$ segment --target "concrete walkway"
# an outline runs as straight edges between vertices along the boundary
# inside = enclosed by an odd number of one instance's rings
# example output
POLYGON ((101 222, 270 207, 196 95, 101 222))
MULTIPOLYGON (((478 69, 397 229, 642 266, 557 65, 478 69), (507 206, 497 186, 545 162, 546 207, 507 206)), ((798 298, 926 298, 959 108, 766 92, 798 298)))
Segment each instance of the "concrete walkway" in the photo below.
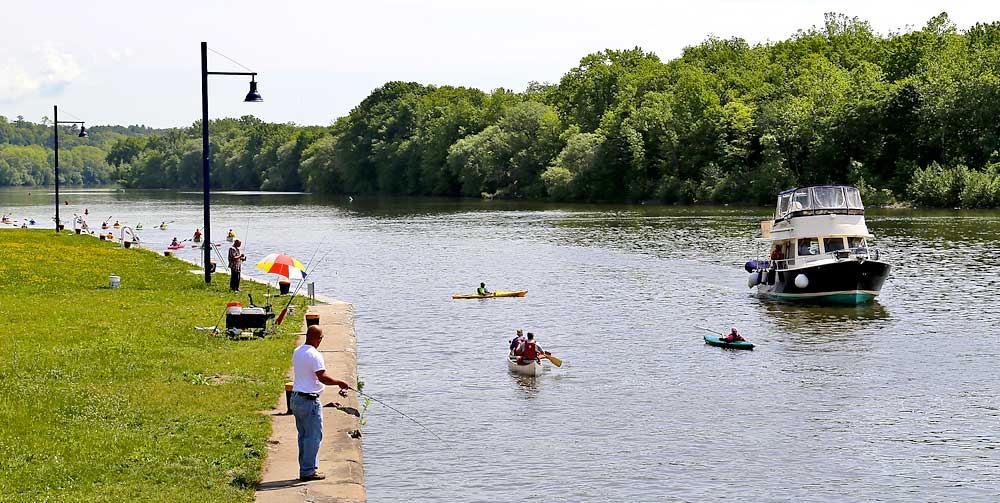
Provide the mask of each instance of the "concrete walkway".
MULTIPOLYGON (((328 386, 322 395, 324 426, 324 437, 319 456, 319 471, 326 474, 326 480, 307 482, 298 482, 298 460, 297 433, 293 416, 283 414, 286 410, 285 397, 282 393, 276 410, 267 412, 272 418, 272 431, 261 482, 256 493, 256 501, 263 503, 277 502, 344 503, 365 502, 364 476, 359 412, 360 408, 357 394, 349 391, 347 397, 339 396, 337 386, 328 386), (338 403, 339 407, 326 407, 331 402, 338 403)), ((307 312, 319 314, 325 337, 319 349, 323 355, 328 374, 352 384, 357 382, 356 338, 354 333, 353 306, 343 302, 335 302, 328 305, 310 306, 307 312)), ((300 345, 305 337, 300 337, 300 345)))

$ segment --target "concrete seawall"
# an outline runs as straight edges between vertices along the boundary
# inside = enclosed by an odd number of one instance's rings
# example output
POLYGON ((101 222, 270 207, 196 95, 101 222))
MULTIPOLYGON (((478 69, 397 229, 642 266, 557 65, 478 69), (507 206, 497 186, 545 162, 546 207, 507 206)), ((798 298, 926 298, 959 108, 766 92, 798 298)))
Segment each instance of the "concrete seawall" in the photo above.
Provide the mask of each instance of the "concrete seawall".
MULTIPOLYGON (((285 396, 282 391, 276 410, 267 412, 272 418, 272 431, 261 482, 256 494, 256 501, 261 503, 296 502, 317 502, 359 503, 366 501, 360 429, 360 418, 356 415, 361 409, 357 394, 349 391, 347 397, 339 396, 337 386, 328 386, 320 398, 323 405, 324 436, 319 455, 319 471, 327 475, 324 481, 298 482, 298 458, 297 433, 293 416, 283 414, 286 410, 285 396), (338 407, 327 407, 331 403, 338 403, 338 407)), ((352 384, 357 383, 357 344, 354 330, 353 305, 335 301, 326 305, 310 306, 307 312, 318 314, 325 337, 319 349, 324 358, 328 374, 352 384)), ((305 341, 302 335, 298 343, 305 341)))

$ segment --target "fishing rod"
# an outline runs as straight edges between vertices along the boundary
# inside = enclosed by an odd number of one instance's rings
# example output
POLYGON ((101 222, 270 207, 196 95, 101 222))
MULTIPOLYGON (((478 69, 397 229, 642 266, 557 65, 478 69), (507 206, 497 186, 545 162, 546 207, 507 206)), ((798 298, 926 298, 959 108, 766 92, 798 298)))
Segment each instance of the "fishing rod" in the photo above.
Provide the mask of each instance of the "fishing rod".
POLYGON ((696 328, 702 329, 717 335, 724 335, 726 334, 709 329, 708 328, 696 325, 692 325, 696 328))
MULTIPOLYGON (((284 318, 290 305, 294 299, 301 287, 305 282, 305 277, 300 279, 299 283, 294 291, 290 296, 285 306, 281 311, 275 322, 275 325, 279 325, 284 318)), ((309 271, 312 267, 313 262, 315 258, 325 241, 326 237, 325 235, 320 242, 306 266, 305 270, 309 271)), ((307 271, 306 275, 308 275, 307 271)))
POLYGON ((399 410, 374 397, 363 392, 352 388, 348 388, 356 392, 360 395, 367 398, 384 406, 406 418, 415 423, 441 441, 443 441, 442 438, 427 427, 415 419, 399 410))

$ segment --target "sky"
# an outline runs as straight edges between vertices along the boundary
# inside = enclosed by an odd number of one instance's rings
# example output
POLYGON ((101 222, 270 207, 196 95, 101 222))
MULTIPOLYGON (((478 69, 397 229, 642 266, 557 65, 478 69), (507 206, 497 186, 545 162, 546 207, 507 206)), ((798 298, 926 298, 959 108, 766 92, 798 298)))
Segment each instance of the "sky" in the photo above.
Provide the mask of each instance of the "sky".
MULTIPOLYGON (((72 117, 90 124, 142 124, 154 127, 187 126, 200 118, 200 42, 257 72, 263 103, 243 103, 249 80, 236 76, 210 76, 210 118, 252 115, 268 121, 326 126, 350 111, 374 89, 391 80, 415 81, 425 84, 475 87, 487 91, 500 87, 520 91, 531 81, 556 82, 585 55, 605 49, 643 48, 669 61, 710 36, 743 38, 752 44, 786 39, 800 29, 822 24, 825 12, 837 12, 869 21, 878 33, 921 28, 932 17, 945 10, 961 30, 976 23, 1000 21, 1000 1, 766 0, 690 0, 681 2, 642 0, 476 0, 260 1, 175 0, 168 2, 82 0, 7 1, 0 11, 0 115, 38 121, 51 116, 53 104, 60 106, 60 117, 72 117)), ((244 71, 238 65, 209 52, 209 71, 244 71)))

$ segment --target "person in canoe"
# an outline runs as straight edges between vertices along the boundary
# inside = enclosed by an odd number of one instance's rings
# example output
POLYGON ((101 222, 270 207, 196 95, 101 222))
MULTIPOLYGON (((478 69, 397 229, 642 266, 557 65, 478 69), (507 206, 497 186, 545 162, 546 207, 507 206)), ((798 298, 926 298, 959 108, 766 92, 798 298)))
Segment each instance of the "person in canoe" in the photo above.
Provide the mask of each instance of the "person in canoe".
POLYGON ((540 346, 535 342, 533 333, 528 332, 525 340, 521 343, 519 345, 515 352, 518 356, 517 362, 519 365, 523 365, 531 361, 540 359, 540 356, 543 352, 540 346))
POLYGON ((745 341, 745 339, 738 331, 736 327, 732 327, 731 332, 727 335, 719 339, 724 342, 728 342, 745 341))
POLYGON ((202 234, 200 233, 200 229, 196 229, 192 238, 193 242, 201 242, 201 238, 202 234))
POLYGON ((489 295, 494 292, 491 292, 485 287, 485 283, 481 283, 478 289, 477 290, 477 294, 481 296, 484 296, 489 295))
POLYGON ((171 246, 173 247, 180 246, 180 244, 177 239, 178 238, 174 237, 170 245, 171 246))
POLYGON ((516 333, 516 337, 511 340, 510 345, 510 351, 512 355, 516 355, 516 351, 519 346, 526 340, 522 329, 517 329, 516 333))
POLYGON ((230 228, 227 234, 227 239, 231 241, 235 238, 236 235, 235 232, 231 229, 230 228))

